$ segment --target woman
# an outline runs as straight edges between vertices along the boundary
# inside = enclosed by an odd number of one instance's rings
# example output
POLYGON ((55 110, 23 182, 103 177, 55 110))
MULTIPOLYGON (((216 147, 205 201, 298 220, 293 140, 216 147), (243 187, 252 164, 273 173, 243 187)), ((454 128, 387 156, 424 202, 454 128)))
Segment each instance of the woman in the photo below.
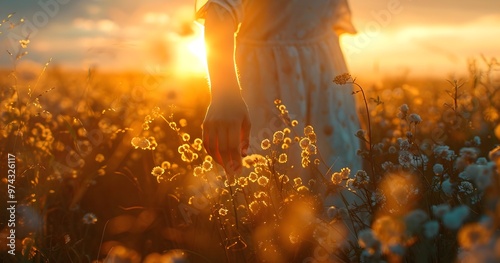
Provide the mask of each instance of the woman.
MULTIPOLYGON (((335 76, 348 72, 339 44, 339 34, 356 32, 350 21, 350 10, 345 0, 210 0, 197 11, 197 19, 204 19, 205 27, 205 39, 208 50, 207 61, 211 91, 211 101, 203 123, 203 139, 206 150, 220 164, 224 167, 230 180, 241 170, 241 158, 249 152, 256 152, 260 147, 261 140, 269 137, 275 131, 281 129, 279 114, 274 103, 275 99, 280 99, 294 119, 298 120, 299 128, 312 124, 317 136, 317 144, 322 157, 328 165, 333 165, 334 171, 347 166, 353 170, 361 168, 361 162, 356 153, 360 143, 353 134, 360 128, 351 86, 338 86, 332 82, 335 76)), ((300 162, 291 161, 295 167, 300 167, 300 162)))

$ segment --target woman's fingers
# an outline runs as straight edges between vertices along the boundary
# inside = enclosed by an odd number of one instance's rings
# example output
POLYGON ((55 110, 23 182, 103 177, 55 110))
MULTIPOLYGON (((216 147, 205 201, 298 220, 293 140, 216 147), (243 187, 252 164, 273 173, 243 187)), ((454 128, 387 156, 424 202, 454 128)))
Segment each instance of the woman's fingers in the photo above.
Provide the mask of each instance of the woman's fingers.
POLYGON ((230 181, 234 181, 234 174, 241 172, 242 166, 242 156, 246 155, 246 152, 249 146, 250 120, 249 122, 248 110, 243 100, 226 100, 223 102, 217 101, 212 103, 209 107, 202 126, 203 132, 203 144, 208 154, 212 156, 217 163, 223 166, 230 181))
POLYGON ((227 172, 227 165, 230 159, 228 153, 227 149, 228 147, 228 139, 227 141, 228 135, 228 129, 226 125, 218 125, 217 130, 217 143, 218 149, 217 147, 217 152, 221 158, 219 164, 221 164, 227 172))
POLYGON ((234 178, 234 175, 241 170, 240 131, 239 125, 235 123, 231 124, 219 124, 217 125, 206 123, 203 126, 203 142, 208 154, 211 155, 218 164, 222 165, 226 172, 231 182, 234 178))
POLYGON ((217 129, 218 147, 218 153, 221 158, 221 165, 223 166, 230 181, 234 180, 234 175, 240 170, 241 166, 241 158, 239 136, 239 129, 237 123, 230 123, 226 125, 219 125, 217 129))

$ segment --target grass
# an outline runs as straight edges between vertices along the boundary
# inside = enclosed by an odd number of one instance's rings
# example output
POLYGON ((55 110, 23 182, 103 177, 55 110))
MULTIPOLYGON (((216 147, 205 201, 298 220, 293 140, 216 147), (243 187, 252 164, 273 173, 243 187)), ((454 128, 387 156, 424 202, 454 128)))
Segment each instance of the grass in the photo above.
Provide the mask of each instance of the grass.
MULTIPOLYGON (((394 78, 372 85, 361 85, 348 74, 337 80, 355 86, 354 96, 359 100, 359 112, 367 127, 354 134, 367 146, 357 152, 366 162, 366 170, 352 171, 347 168, 333 172, 321 157, 322 145, 316 145, 314 126, 299 130, 285 108, 278 99, 275 106, 288 126, 262 141, 262 152, 245 158, 245 171, 234 183, 230 183, 201 146, 200 126, 209 100, 204 78, 181 80, 159 74, 130 72, 106 73, 91 69, 86 72, 64 71, 49 63, 36 73, 14 68, 0 72, 1 139, 0 143, 1 171, 10 170, 9 156, 15 155, 16 177, 2 177, 0 188, 15 186, 16 213, 15 228, 7 226, 11 215, 5 210, 0 213, 1 262, 440 262, 481 262, 498 260, 499 235, 498 180, 500 125, 500 93, 499 64, 493 59, 482 58, 469 64, 470 75, 460 80, 394 78), (312 171, 312 178, 301 178, 292 173, 290 159, 301 157, 302 169, 312 171), (15 256, 9 255, 8 238, 11 229, 15 229, 15 256)), ((0 202, 7 203, 9 196, 1 195, 0 202)))

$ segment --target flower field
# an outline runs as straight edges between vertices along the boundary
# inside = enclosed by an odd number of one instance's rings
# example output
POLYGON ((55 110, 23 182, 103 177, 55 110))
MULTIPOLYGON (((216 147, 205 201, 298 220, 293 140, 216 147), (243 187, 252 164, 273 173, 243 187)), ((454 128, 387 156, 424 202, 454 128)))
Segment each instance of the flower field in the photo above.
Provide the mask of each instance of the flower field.
MULTIPOLYGON (((363 126, 355 135, 364 146, 356 152, 364 161, 363 170, 351 170, 350 166, 334 172, 321 158, 322 145, 317 145, 314 127, 310 126, 300 129, 285 105, 276 97, 276 111, 288 126, 261 140, 261 150, 244 158, 244 172, 232 181, 228 181, 223 171, 203 149, 200 126, 210 98, 205 78, 175 78, 160 71, 108 73, 91 68, 86 72, 64 70, 48 62, 42 69, 31 71, 15 67, 25 53, 14 54, 14 67, 0 72, 0 166, 2 173, 0 202, 8 207, 0 212, 0 262, 349 262, 498 262, 500 258, 500 182, 498 178, 500 163, 500 65, 495 58, 479 58, 469 62, 469 75, 458 79, 412 79, 408 77, 389 78, 379 83, 358 84, 364 76, 341 75, 332 81, 345 85, 353 85, 363 126), (307 179, 296 174, 288 161, 300 157, 302 170, 312 171, 313 176, 307 179)), ((23 48, 30 43, 25 40, 19 43, 23 48)))

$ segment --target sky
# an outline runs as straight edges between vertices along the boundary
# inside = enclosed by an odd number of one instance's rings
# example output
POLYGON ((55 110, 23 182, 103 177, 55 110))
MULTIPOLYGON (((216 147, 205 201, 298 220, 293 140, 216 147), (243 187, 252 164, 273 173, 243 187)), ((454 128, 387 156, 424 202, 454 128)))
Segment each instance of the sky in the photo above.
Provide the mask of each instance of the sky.
MULTIPOLYGON (((9 29, 9 21, 0 26, 0 51, 8 50, 12 55, 7 52, 0 53, 0 67, 10 67, 14 65, 37 68, 51 60, 51 64, 73 69, 84 70, 93 67, 105 70, 139 70, 146 71, 152 68, 159 68, 172 74, 206 74, 203 56, 202 27, 193 24, 194 0, 124 0, 118 1, 100 0, 0 0, 0 19, 7 18, 8 13, 15 13, 9 20, 14 23, 23 18, 25 22, 9 29), (20 46, 18 41, 30 35, 26 49, 20 46), (16 53, 29 52, 19 60, 14 60, 16 53)), ((348 67, 354 76, 371 78, 379 76, 409 74, 416 76, 427 75, 446 77, 466 72, 468 59, 478 59, 481 55, 500 58, 500 0, 369 0, 350 0, 350 4, 353 15, 353 22, 359 33, 355 35, 343 35, 341 41, 348 67)))

